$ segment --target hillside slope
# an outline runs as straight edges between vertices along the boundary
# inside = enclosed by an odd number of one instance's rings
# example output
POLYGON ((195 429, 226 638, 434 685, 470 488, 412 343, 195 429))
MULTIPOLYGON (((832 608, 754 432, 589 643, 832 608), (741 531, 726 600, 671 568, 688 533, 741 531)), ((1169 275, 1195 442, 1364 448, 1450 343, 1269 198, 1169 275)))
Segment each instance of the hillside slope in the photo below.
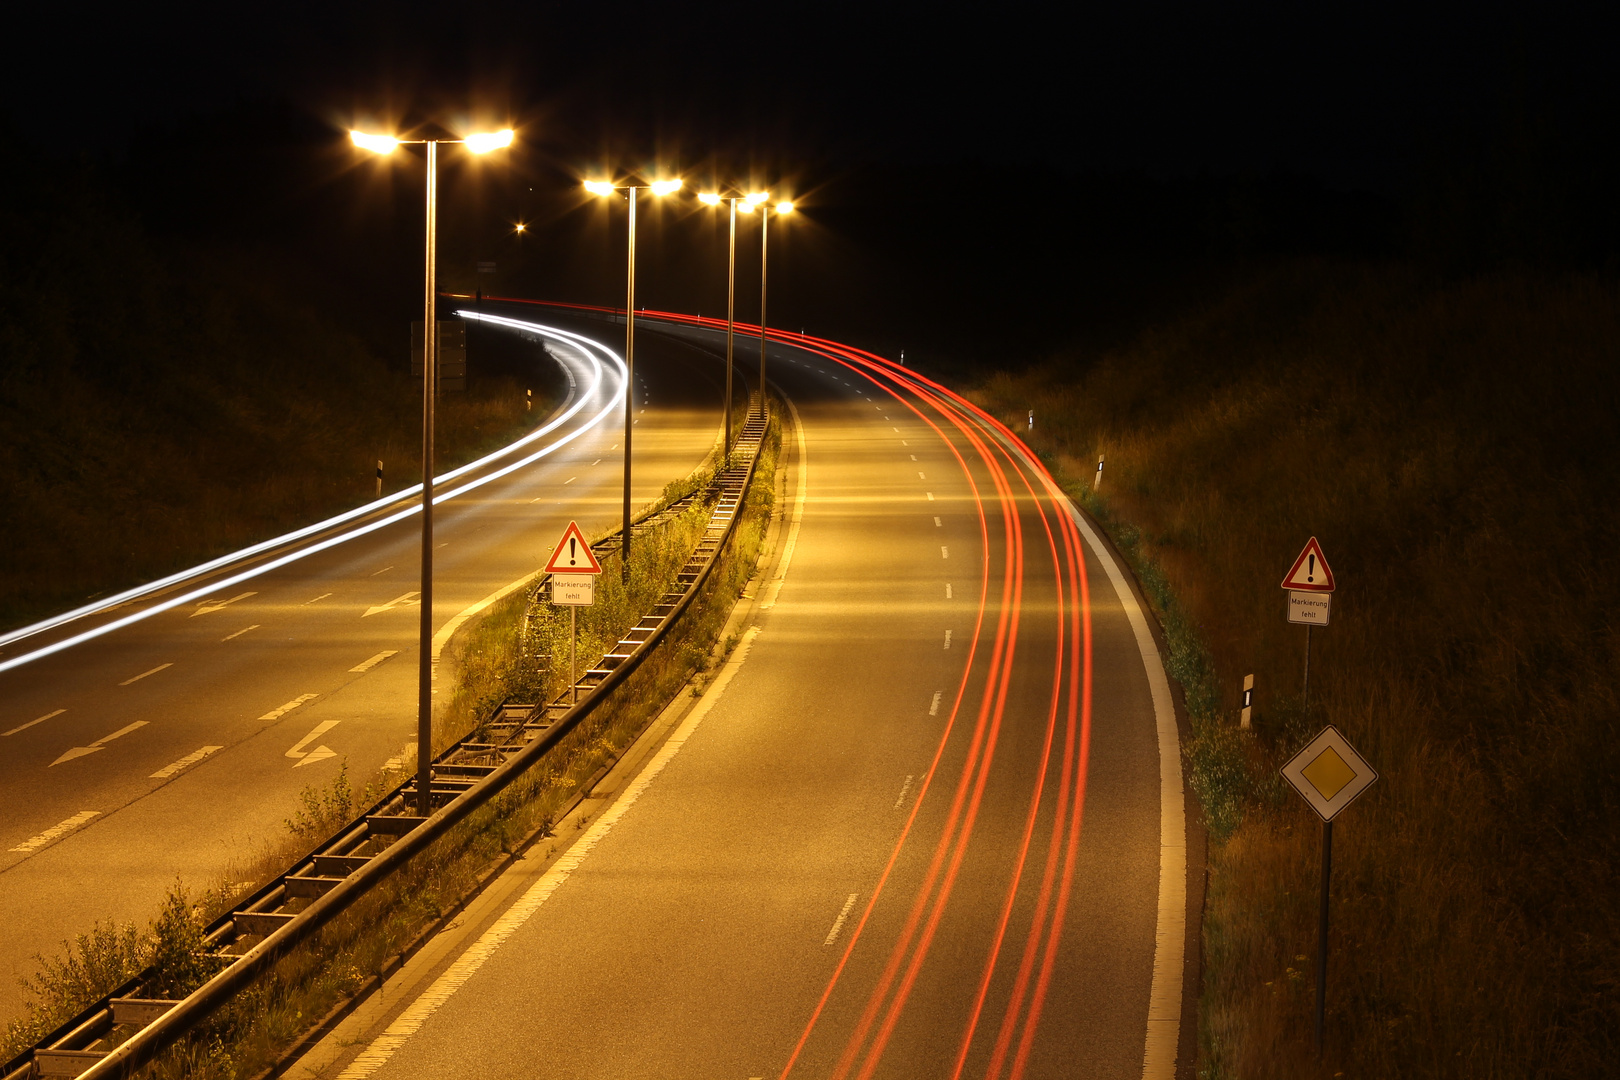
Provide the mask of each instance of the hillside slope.
MULTIPOLYGON (((373 496, 376 460, 383 459, 390 490, 420 481, 420 384, 404 371, 407 327, 400 326, 400 356, 385 364, 349 332, 313 311, 282 279, 247 259, 170 247, 146 234, 87 169, 0 168, 0 376, 0 626, 18 625, 96 594, 136 583, 359 503, 373 496)), ((465 395, 446 395, 440 414, 441 465, 452 465, 506 440, 541 416, 560 389, 554 365, 541 361, 523 386, 511 378, 487 379, 465 395), (537 406, 526 412, 523 392, 533 386, 537 406)))
POLYGON ((1131 555, 1160 608, 1194 725, 1190 772, 1212 837, 1200 1075, 1243 1078, 1324 1076, 1583 1077, 1609 1073, 1620 1051, 1620 905, 1613 887, 1620 856, 1620 700, 1619 576, 1605 571, 1619 547, 1620 290, 1612 280, 1505 275, 1448 283, 1405 268, 1296 265, 1261 275, 1207 308, 1103 357, 1062 356, 980 387, 979 398, 1022 430, 1035 409, 1034 443, 1131 555), (1383 775, 1336 826, 1327 1055, 1318 1064, 1310 1041, 1320 830, 1315 817, 1278 778, 1278 766, 1326 723, 1336 724, 1383 775), (1309 535, 1319 537, 1338 579, 1331 626, 1314 633, 1308 712, 1301 701, 1304 629, 1288 625, 1280 581, 1309 535), (1236 730, 1242 676, 1258 678, 1256 731, 1236 730), (1088 490, 1099 452, 1108 459, 1100 494, 1088 490))

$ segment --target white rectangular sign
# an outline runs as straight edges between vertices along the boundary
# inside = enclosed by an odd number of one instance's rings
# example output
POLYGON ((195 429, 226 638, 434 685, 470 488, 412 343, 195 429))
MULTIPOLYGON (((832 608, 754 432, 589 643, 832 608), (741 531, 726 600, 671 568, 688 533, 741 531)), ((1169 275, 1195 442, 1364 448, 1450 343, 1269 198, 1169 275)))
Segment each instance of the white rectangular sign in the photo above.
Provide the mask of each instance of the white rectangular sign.
POLYGON ((552 574, 551 581, 552 603, 567 606, 592 606, 594 602, 595 574, 552 574))
POLYGON ((1330 613, 1332 594, 1328 593, 1288 590, 1288 619, 1290 623, 1328 626, 1330 613))

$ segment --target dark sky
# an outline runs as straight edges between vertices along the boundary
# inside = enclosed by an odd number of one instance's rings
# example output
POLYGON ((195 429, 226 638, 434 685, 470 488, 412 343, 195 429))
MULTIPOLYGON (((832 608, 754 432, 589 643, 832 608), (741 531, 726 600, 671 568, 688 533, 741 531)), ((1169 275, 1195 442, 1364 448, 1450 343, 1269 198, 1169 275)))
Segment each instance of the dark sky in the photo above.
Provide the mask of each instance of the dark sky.
POLYGON ((1614 101, 1613 4, 1378 4, 1159 2, 1096 4, 696 4, 672 3, 258 4, 77 6, 37 4, 8 11, 4 96, 17 126, 50 143, 117 150, 146 125, 175 123, 241 98, 287 97, 340 126, 365 117, 509 118, 564 157, 588 154, 815 158, 817 167, 877 157, 915 168, 919 182, 933 181, 938 167, 972 157, 1006 169, 1009 186, 1023 191, 1051 170, 1146 171, 1163 175, 1290 170, 1346 187, 1399 185, 1416 149, 1435 129, 1480 122, 1515 101, 1569 113, 1614 101))
MULTIPOLYGON (((678 171, 698 185, 710 177, 805 197, 801 223, 782 232, 774 315, 899 349, 935 327, 939 352, 1004 341, 1005 311, 1029 311, 1016 352, 1052 348, 1081 326, 1105 339, 1164 315, 1195 263, 1206 284, 1253 255, 1421 255, 1456 264, 1530 258, 1603 266, 1620 256, 1620 101, 1616 3, 1352 3, 1156 0, 1109 4, 980 3, 976 5, 615 3, 294 3, 125 6, 112 10, 39 3, 8 11, 0 99, 21 139, 54 154, 102 160, 153 228, 303 261, 291 275, 319 295, 363 291, 381 342, 409 318, 421 177, 407 156, 384 168, 347 147, 344 128, 516 126, 521 145, 489 169, 447 158, 441 216, 441 280, 451 289, 489 288, 598 303, 620 302, 623 214, 585 205, 578 177, 678 171), (498 260, 499 279, 477 278, 476 260, 498 260), (537 226, 522 239, 511 232, 518 218, 537 226)), ((650 218, 637 272, 644 303, 714 312, 724 303, 724 243, 716 215, 673 206, 650 218)))

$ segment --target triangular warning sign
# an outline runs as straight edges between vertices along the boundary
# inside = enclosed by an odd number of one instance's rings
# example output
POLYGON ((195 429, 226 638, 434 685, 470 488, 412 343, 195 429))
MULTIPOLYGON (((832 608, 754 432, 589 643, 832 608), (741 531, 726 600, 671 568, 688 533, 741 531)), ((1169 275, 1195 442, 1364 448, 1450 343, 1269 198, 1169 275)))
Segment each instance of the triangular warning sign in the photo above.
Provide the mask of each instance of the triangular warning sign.
POLYGON ((602 568, 582 534, 576 522, 571 521, 544 569, 545 573, 578 574, 602 574, 602 568))
POLYGON ((1313 535, 1282 582, 1282 587, 1291 590, 1325 592, 1332 593, 1336 587, 1333 574, 1316 539, 1313 535))

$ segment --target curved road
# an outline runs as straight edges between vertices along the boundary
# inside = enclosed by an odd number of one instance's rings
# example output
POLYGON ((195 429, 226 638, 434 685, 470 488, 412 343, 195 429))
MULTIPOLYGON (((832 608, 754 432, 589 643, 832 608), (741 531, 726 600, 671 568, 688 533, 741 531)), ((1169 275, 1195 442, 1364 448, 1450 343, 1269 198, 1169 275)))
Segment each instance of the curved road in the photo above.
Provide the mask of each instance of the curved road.
MULTIPOLYGON (((34 972, 33 954, 55 954, 62 942, 104 920, 145 922, 178 874, 196 887, 221 880, 265 839, 280 836, 304 786, 329 784, 344 760, 359 783, 389 762, 414 755, 420 524, 405 492, 373 510, 127 600, 117 597, 56 626, 0 637, 0 925, 0 1021, 21 1009, 18 979, 34 972)), ((560 415, 533 440, 445 485, 436 512, 435 626, 538 568, 570 517, 589 530, 613 528, 620 514, 623 368, 611 327, 594 334, 609 345, 532 327, 536 364, 548 364, 542 340, 575 387, 560 415)), ((701 463, 718 440, 721 366, 674 341, 650 345, 637 379, 634 501, 645 504, 701 463)))
MULTIPOLYGON (((698 702, 680 702, 559 833, 574 840, 535 847, 441 939, 422 952, 291 1073, 351 1079, 444 1076, 583 1078, 1151 1077, 1189 1075, 1193 1029, 1185 1020, 1190 955, 1185 816, 1174 705, 1141 604, 1114 559, 1009 433, 950 393, 866 353, 793 335, 774 335, 772 379, 795 404, 800 439, 784 457, 788 523, 741 624, 742 643, 698 702)), ((690 319, 641 325, 714 349, 714 329, 690 319)))

